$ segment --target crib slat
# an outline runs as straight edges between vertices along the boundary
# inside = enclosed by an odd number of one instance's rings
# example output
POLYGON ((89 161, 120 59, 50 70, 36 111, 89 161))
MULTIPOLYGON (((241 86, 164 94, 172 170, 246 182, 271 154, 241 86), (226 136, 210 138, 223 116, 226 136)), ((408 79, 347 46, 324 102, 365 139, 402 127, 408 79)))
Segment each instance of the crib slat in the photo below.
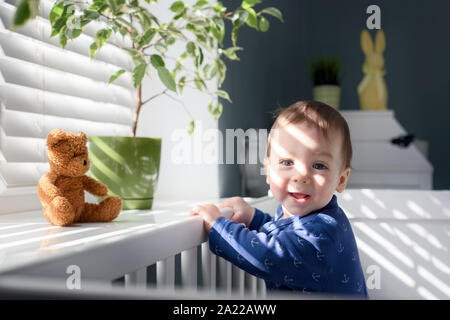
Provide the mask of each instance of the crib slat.
POLYGON ((224 291, 226 290, 226 260, 220 257, 218 257, 218 262, 219 280, 218 289, 223 292, 224 291))
POLYGON ((197 247, 196 247, 186 250, 181 253, 181 277, 182 287, 184 288, 197 289, 197 247))
POLYGON ((259 294, 261 298, 266 298, 266 290, 267 292, 265 282, 263 279, 259 278, 258 277, 259 294))
POLYGON ((128 287, 144 287, 144 289, 147 285, 147 268, 143 268, 141 269, 140 269, 125 275, 125 286, 128 287))
POLYGON ((201 244, 201 259, 202 281, 203 279, 202 289, 209 289, 211 286, 211 267, 212 261, 211 257, 212 255, 209 249, 209 242, 206 242, 201 244))
POLYGON ((226 291, 227 295, 231 295, 232 293, 232 264, 228 261, 226 261, 226 291))
POLYGON ((210 265, 211 269, 210 278, 210 288, 211 292, 215 293, 217 288, 216 276, 217 260, 217 256, 214 254, 210 253, 210 265))
POLYGON ((157 284, 157 288, 161 288, 174 289, 175 285, 175 255, 164 260, 158 261, 156 267, 157 284))
POLYGON ((238 272, 238 292, 240 296, 244 296, 245 290, 245 272, 241 269, 239 269, 238 272))
POLYGON ((244 294, 244 288, 245 290, 244 284, 245 272, 237 266, 233 265, 232 268, 232 282, 233 294, 238 294, 239 296, 243 296, 244 294))
POLYGON ((250 284, 250 293, 252 298, 255 299, 257 295, 257 283, 258 279, 254 276, 249 274, 247 274, 250 284))

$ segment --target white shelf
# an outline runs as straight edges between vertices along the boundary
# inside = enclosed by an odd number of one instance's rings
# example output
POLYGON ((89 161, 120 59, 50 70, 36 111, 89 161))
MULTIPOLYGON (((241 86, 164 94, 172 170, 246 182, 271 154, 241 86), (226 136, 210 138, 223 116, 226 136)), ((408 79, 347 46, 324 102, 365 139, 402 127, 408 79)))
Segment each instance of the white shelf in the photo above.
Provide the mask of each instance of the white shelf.
POLYGON ((406 148, 400 147, 389 142, 392 138, 407 134, 407 132, 395 118, 394 110, 380 111, 367 111, 353 110, 351 111, 340 111, 348 123, 352 140, 353 150, 352 171, 347 188, 376 188, 421 189, 432 189, 432 180, 433 168, 431 164, 413 143, 406 148))

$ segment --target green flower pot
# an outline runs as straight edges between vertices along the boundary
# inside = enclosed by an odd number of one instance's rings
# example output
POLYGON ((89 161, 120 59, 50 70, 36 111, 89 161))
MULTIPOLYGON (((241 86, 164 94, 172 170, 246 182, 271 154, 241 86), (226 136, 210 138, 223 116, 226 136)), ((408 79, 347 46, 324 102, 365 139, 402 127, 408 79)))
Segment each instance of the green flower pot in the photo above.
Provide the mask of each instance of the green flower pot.
POLYGON ((157 138, 129 137, 89 136, 89 143, 90 176, 104 183, 109 189, 109 195, 117 195, 121 197, 123 205, 122 210, 137 209, 151 209, 153 202, 153 195, 158 181, 161 152, 161 139, 157 138))
POLYGON ((339 86, 335 85, 318 85, 320 86, 315 86, 313 89, 313 100, 322 102, 329 105, 339 111, 340 93, 341 91, 339 86))

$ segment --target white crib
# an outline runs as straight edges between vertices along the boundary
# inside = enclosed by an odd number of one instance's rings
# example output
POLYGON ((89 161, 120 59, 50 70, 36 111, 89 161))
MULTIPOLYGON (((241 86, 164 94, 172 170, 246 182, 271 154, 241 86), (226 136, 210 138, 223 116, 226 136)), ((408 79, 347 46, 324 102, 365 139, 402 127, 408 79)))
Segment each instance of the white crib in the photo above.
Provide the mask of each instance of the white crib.
MULTIPOLYGON (((68 283, 75 269, 79 271, 81 286, 86 294, 97 295, 114 294, 129 297, 207 299, 221 298, 262 299, 268 298, 263 280, 250 275, 211 253, 201 218, 188 216, 188 211, 198 201, 160 202, 150 211, 124 211, 115 222, 100 224, 80 224, 64 228, 52 226, 37 212, 0 216, 0 288, 17 289, 26 292, 27 288, 37 295, 48 293, 49 288, 63 297, 77 292, 68 283)), ((450 299, 450 256, 448 252, 450 229, 450 191, 388 190, 354 189, 338 195, 338 201, 347 214, 356 237, 370 297, 374 299, 450 299)), ((274 212, 278 203, 270 197, 247 200, 254 206, 266 212, 274 212)), ((200 201, 218 203, 219 199, 200 201)))

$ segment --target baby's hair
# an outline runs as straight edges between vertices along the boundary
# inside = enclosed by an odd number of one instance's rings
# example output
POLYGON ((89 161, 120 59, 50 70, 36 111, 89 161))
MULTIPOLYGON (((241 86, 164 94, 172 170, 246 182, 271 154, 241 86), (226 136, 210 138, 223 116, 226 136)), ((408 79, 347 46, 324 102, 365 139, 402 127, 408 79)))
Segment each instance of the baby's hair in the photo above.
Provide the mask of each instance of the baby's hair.
MULTIPOLYGON (((351 168, 352 152, 352 146, 350 138, 350 133, 348 125, 346 121, 338 111, 330 106, 324 103, 316 101, 299 101, 286 108, 277 108, 274 113, 276 119, 271 129, 271 133, 273 129, 276 129, 287 125, 288 124, 296 124, 304 122, 315 127, 328 139, 330 130, 334 130, 340 132, 343 139, 342 150, 344 168, 351 168)), ((269 159, 271 146, 271 134, 269 135, 266 153, 266 159, 269 159)))

